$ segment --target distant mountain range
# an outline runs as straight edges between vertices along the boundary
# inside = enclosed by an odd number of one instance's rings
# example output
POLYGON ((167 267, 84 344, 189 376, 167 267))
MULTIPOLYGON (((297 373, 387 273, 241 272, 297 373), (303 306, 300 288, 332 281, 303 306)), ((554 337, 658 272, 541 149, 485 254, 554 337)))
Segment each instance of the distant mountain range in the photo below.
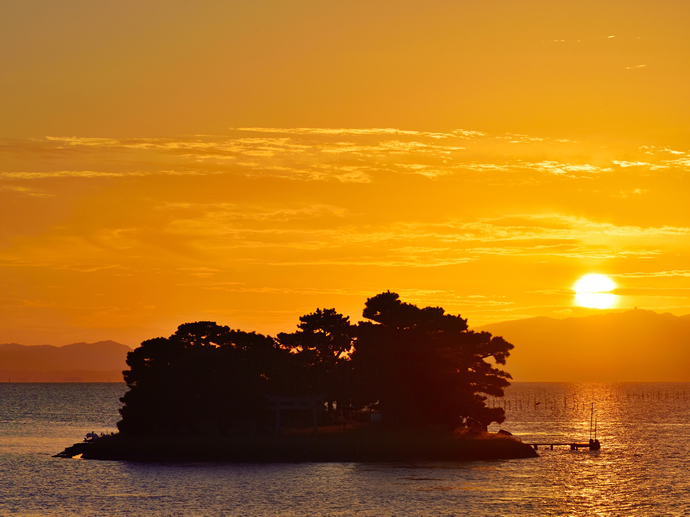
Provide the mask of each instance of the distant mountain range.
MULTIPOLYGON (((678 317, 670 314, 637 309, 631 311, 561 319, 540 317, 497 323, 471 329, 478 331, 484 330, 503 337, 515 346, 505 368, 518 381, 564 382, 568 381, 617 382, 690 382, 690 315, 678 317)), ((47 345, 27 346, 12 343, 0 345, 0 382, 123 382, 122 371, 128 368, 125 362, 130 347, 110 340, 94 343, 77 343, 60 347, 47 345)))
POLYGON ((78 343, 58 347, 50 345, 26 346, 14 343, 0 345, 0 382, 123 382, 122 371, 128 368, 125 362, 127 353, 132 350, 130 347, 113 341, 103 341, 94 343, 78 343))
POLYGON ((477 331, 484 330, 504 338, 515 346, 505 368, 513 377, 515 381, 587 381, 690 382, 690 315, 678 317, 667 313, 661 314, 652 311, 635 309, 630 311, 563 319, 540 317, 497 323, 471 329, 477 331))

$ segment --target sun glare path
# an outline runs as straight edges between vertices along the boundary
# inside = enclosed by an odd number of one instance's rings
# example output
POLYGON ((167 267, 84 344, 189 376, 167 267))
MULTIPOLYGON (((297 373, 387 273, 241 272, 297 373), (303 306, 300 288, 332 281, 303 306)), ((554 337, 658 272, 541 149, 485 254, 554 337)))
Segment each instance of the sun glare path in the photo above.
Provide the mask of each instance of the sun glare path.
POLYGON ((614 305, 616 299, 616 295, 609 292, 616 288, 615 283, 605 275, 597 274, 588 274, 579 279, 574 288, 576 301, 578 305, 588 308, 603 309, 607 309, 614 305))

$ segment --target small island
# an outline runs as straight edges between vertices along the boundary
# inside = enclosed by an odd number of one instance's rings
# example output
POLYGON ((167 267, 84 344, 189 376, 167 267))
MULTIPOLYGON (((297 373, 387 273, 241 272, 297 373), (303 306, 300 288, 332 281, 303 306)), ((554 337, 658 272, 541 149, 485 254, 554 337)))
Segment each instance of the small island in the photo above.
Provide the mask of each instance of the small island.
POLYGON ((534 449, 505 432, 487 433, 488 425, 505 421, 504 409, 486 407, 486 395, 502 396, 511 376, 497 366, 504 365, 513 346, 502 338, 469 330, 466 319, 446 313, 441 307, 419 307, 401 301, 398 294, 386 291, 367 300, 363 314, 365 321, 354 324, 333 309, 321 309, 301 317, 297 331, 272 337, 235 330, 209 322, 183 323, 171 337, 148 340, 128 354, 124 377, 129 389, 123 397, 118 433, 102 436, 89 435, 84 443, 75 444, 56 456, 106 460, 272 462, 429 461, 461 461, 535 457, 534 449))

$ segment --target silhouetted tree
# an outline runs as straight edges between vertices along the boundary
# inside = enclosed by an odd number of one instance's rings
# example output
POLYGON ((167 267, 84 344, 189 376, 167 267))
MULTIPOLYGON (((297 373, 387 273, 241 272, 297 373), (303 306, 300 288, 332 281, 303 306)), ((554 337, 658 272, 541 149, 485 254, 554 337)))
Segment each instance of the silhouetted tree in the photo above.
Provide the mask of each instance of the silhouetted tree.
POLYGON ((182 324, 171 337, 147 340, 127 355, 128 370, 122 373, 129 389, 122 398, 120 432, 137 435, 230 433, 242 429, 261 427, 268 395, 309 395, 324 394, 331 410, 335 402, 339 410, 378 404, 386 422, 403 426, 432 425, 452 429, 460 425, 484 427, 504 419, 503 409, 485 407, 486 395, 501 396, 511 376, 495 366, 504 364, 513 346, 501 338, 468 330, 467 321, 459 316, 449 315, 440 307, 421 307, 401 302, 397 293, 385 292, 368 299, 362 315, 368 320, 351 326, 349 319, 332 309, 320 309, 301 317, 296 333, 280 333, 278 338, 235 330, 206 321, 182 324))
POLYGON ((504 364, 513 346, 501 338, 485 332, 478 333, 468 330, 466 319, 448 314, 440 307, 420 308, 400 301, 398 293, 386 292, 368 299, 362 315, 371 322, 360 322, 357 328, 355 350, 352 356, 353 366, 360 390, 360 403, 377 400, 385 420, 392 424, 403 425, 440 425, 452 430, 459 425, 479 425, 484 428, 492 422, 503 422, 505 413, 499 408, 486 408, 486 395, 502 396, 510 375, 492 365, 489 359, 500 365, 504 364))
POLYGON ((297 331, 293 333, 279 333, 278 338, 280 345, 292 352, 300 365, 300 374, 305 392, 313 394, 324 394, 328 404, 329 412, 333 410, 333 403, 337 402, 341 411, 347 397, 347 385, 349 381, 349 357, 347 353, 351 351, 353 329, 348 318, 338 313, 333 309, 318 309, 313 313, 301 316, 297 331))
POLYGON ((123 419, 117 425, 122 432, 132 434, 179 434, 192 435, 209 433, 227 433, 240 426, 261 421, 265 394, 286 392, 290 380, 295 375, 290 373, 291 358, 286 350, 282 350, 272 338, 258 334, 238 331, 210 322, 197 322, 181 325, 171 338, 158 338, 142 342, 141 346, 128 354, 127 361, 130 370, 123 372, 129 390, 121 399, 124 404, 120 411, 123 419))

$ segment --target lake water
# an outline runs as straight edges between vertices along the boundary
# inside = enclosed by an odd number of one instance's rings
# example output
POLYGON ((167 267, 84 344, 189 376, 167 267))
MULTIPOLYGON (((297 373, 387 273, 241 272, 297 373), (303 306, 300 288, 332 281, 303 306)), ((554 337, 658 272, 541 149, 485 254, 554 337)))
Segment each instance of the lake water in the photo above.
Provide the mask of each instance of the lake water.
POLYGON ((516 383, 508 389, 505 399, 489 402, 506 406, 507 420, 502 426, 527 442, 588 441, 591 405, 594 401, 598 435, 603 447, 597 452, 541 448, 536 459, 460 463, 186 464, 111 462, 51 458, 67 446, 82 439, 87 432, 114 431, 124 384, 0 384, 0 515, 416 515, 425 516, 448 515, 585 515, 690 515, 690 384, 566 384, 516 383))

